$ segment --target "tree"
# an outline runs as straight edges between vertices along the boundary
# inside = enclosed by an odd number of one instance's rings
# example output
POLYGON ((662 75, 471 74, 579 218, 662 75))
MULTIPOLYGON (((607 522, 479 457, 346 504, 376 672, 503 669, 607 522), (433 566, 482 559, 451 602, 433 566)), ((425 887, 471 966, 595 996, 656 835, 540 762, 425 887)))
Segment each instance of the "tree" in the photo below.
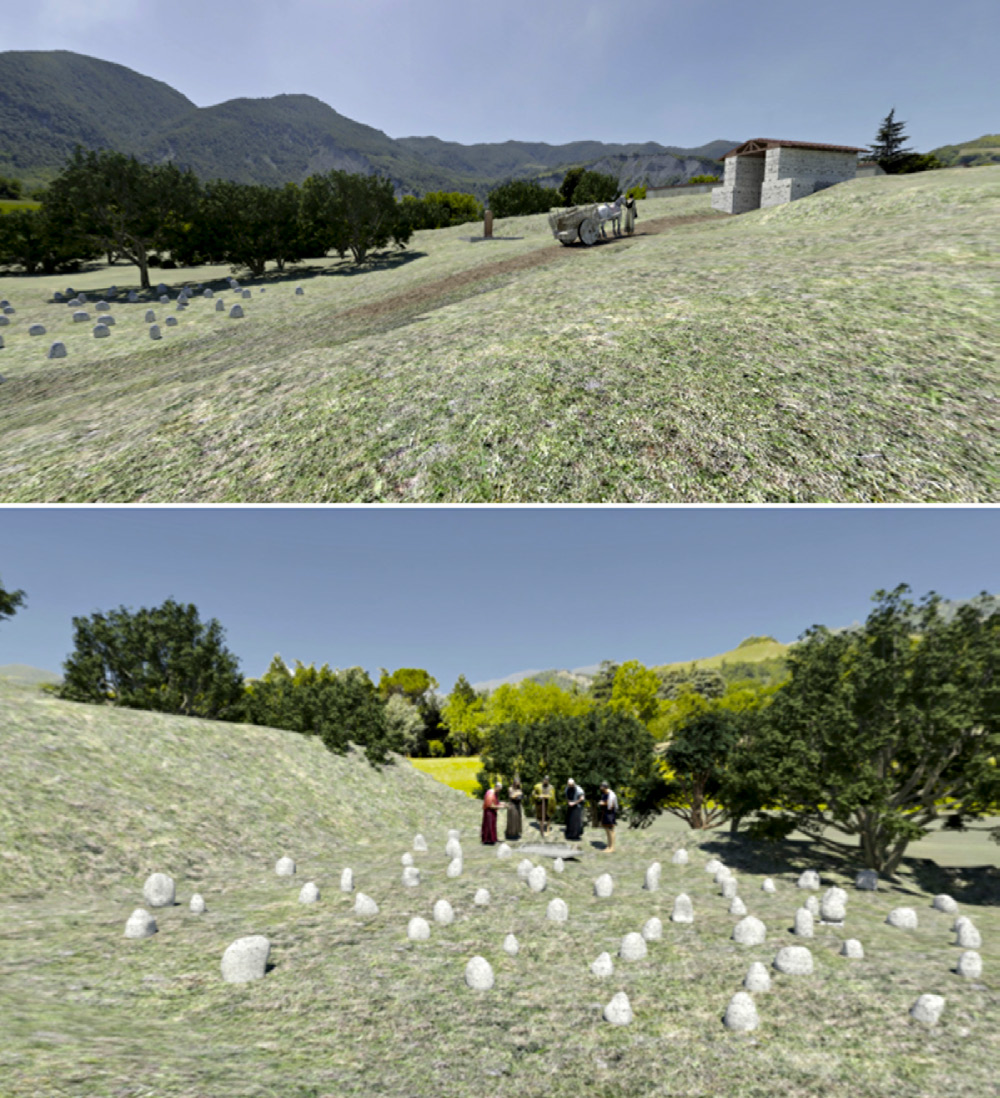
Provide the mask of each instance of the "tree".
POLYGON ((619 668, 619 664, 609 660, 603 660, 596 675, 591 682, 590 693, 595 702, 599 704, 607 704, 611 698, 615 676, 619 668))
POLYGON ((571 716, 583 715, 593 707, 592 699, 585 695, 566 691, 553 682, 541 684, 531 680, 525 680, 516 685, 504 684, 491 693, 485 701, 484 709, 487 726, 495 727, 507 722, 531 723, 556 714, 571 716))
POLYGON ((365 671, 359 667, 334 671, 325 664, 320 668, 297 661, 295 671, 290 671, 278 655, 262 678, 248 682, 243 703, 244 718, 251 723, 319 736, 330 751, 345 754, 351 743, 363 748, 370 763, 380 765, 388 761, 388 751, 402 751, 405 746, 399 725, 391 725, 373 684, 365 671))
POLYGON ((78 145, 61 173, 49 187, 44 205, 55 227, 70 231, 78 229, 103 251, 113 251, 139 266, 141 286, 147 290, 150 286, 148 270, 150 250, 169 247, 196 210, 200 187, 192 171, 183 172, 173 164, 150 165, 110 150, 84 150, 78 145))
POLYGON ((133 612, 125 608, 73 619, 75 650, 64 663, 64 680, 58 694, 65 699, 216 719, 236 719, 243 698, 243 680, 237 669, 239 661, 223 645, 223 629, 215 619, 201 624, 196 606, 167 599, 161 607, 133 612))
POLYGON ((559 192, 563 200, 564 206, 570 206, 574 204, 573 199, 573 195, 577 185, 586 170, 584 166, 576 166, 571 168, 567 171, 559 188, 559 192))
POLYGON ((441 710, 441 717, 449 732, 448 740, 453 752, 460 755, 473 755, 479 750, 487 723, 485 715, 485 701, 484 696, 476 692, 467 681, 464 675, 460 675, 441 710))
POLYGON ((909 589, 903 584, 891 592, 879 591, 874 597, 876 605, 863 627, 837 633, 815 626, 789 654, 790 679, 775 695, 745 747, 738 753, 744 784, 755 799, 757 831, 783 834, 797 827, 828 849, 844 849, 824 834, 826 827, 858 838, 864 865, 888 876, 895 872, 909 843, 926 833, 945 810, 967 819, 977 818, 1000 807, 1000 770, 995 763, 1000 740, 1000 612, 971 603, 962 605, 949 620, 939 610, 940 599, 931 593, 917 608, 905 597, 909 589), (766 806, 777 806, 777 816, 769 816, 766 806))
POLYGON ((619 195, 618 179, 614 176, 594 171, 585 171, 581 176, 573 192, 572 205, 582 205, 597 202, 611 202, 619 195))
POLYGON ((83 261, 95 258, 100 254, 99 250, 71 227, 55 227, 46 210, 19 209, 0 216, 0 267, 20 267, 26 274, 35 274, 39 269, 47 273, 77 269, 83 261))
POLYGON ((378 690, 380 698, 387 699, 394 695, 401 695, 415 705, 419 705, 429 693, 438 687, 438 683, 425 669, 401 668, 390 674, 382 667, 378 690))
POLYGON ((592 803, 596 803, 600 782, 607 781, 616 791, 624 808, 630 805, 633 790, 646 782, 654 766, 653 740, 647 729, 633 717, 602 707, 576 715, 552 714, 530 722, 511 721, 488 728, 483 747, 483 769, 479 776, 483 792, 491 777, 502 775, 508 782, 516 773, 527 790, 548 774, 558 790, 571 776, 583 787, 592 803))
POLYGON ((520 180, 512 180, 502 184, 489 193, 487 204, 496 218, 546 213, 553 207, 562 206, 562 197, 558 190, 543 187, 538 181, 520 180))
POLYGON ((889 113, 883 120, 876 136, 875 143, 868 147, 872 157, 887 173, 892 174, 902 159, 912 154, 912 150, 903 148, 904 143, 908 138, 903 132, 906 123, 894 121, 895 107, 889 113))
POLYGON ((11 200, 21 200, 23 196, 23 184, 18 180, 12 177, 0 176, 0 199, 11 200))
POLYGON ((385 247, 391 239, 402 247, 413 233, 403 212, 396 202, 391 181, 385 177, 356 175, 334 170, 324 175, 312 176, 305 181, 302 190, 302 214, 306 229, 325 245, 326 250, 335 249, 342 257, 350 249, 355 262, 361 264, 371 250, 385 247))
POLYGON ((25 592, 22 590, 6 591, 0 583, 0 619, 12 617, 19 607, 24 604, 25 592))
POLYGON ((401 694, 393 694, 385 701, 385 718, 390 742, 397 743, 401 752, 410 755, 416 754, 421 742, 424 725, 424 720, 416 705, 401 694))
POLYGON ((613 710, 633 716, 644 724, 648 724, 657 714, 659 709, 658 692, 660 681, 656 673, 648 669, 638 661, 632 660, 620 666, 615 674, 609 706, 613 710))
POLYGON ((659 686, 658 695, 661 699, 675 699, 686 689, 691 689, 705 697, 721 697, 726 688, 726 680, 720 672, 710 669, 701 669, 692 665, 690 668, 671 668, 658 671, 659 686))

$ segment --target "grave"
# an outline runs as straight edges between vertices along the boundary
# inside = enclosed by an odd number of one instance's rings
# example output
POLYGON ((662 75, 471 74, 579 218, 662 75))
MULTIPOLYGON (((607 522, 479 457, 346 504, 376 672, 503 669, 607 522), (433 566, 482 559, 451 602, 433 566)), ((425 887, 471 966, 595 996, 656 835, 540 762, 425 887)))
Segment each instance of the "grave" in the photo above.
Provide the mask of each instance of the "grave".
POLYGON ((512 851, 510 846, 506 842, 502 842, 498 847, 496 856, 500 859, 506 859, 512 857, 512 851))
POLYGON ((463 868, 463 863, 461 857, 450 860, 446 873, 447 877, 452 878, 456 878, 461 875, 463 868))
POLYGON ((117 323, 115 317, 110 313, 102 316, 99 321, 99 325, 107 327, 113 326, 117 323))
POLYGON ((878 887, 878 872, 869 868, 858 872, 855 879, 855 888, 858 890, 876 891, 878 887))
POLYGON ((690 897, 686 893, 681 893, 675 899, 671 919, 674 923, 693 923, 693 909, 690 897))
POLYGON ((96 302, 95 311, 101 313, 106 313, 110 311, 111 306, 105 301, 96 302))
POLYGON ((563 873, 565 868, 565 864, 562 858, 558 857, 553 861, 553 870, 557 873, 563 873))
POLYGON ((65 344, 60 341, 57 341, 52 343, 47 354, 47 359, 54 359, 65 358, 67 355, 65 344))
POLYGON ((820 887, 820 881, 818 873, 814 870, 806 870, 800 876, 797 881, 797 887, 801 889, 808 889, 818 891, 820 887))
POLYGON ((405 866, 402 871, 402 882, 405 887, 417 887, 420 883, 420 869, 414 866, 405 866))
POLYGON ((139 299, 138 298, 138 294, 134 290, 129 292, 127 299, 129 303, 137 303, 139 299))
POLYGON ((641 933, 635 932, 629 932, 623 938, 619 948, 619 956, 624 960, 633 961, 645 958, 648 952, 646 942, 641 933))
POLYGON ((458 839, 449 837, 445 849, 445 853, 448 858, 453 859, 462 857, 462 849, 458 839))
POLYGON ((860 941, 856 939, 846 939, 841 947, 840 954, 851 959, 864 959, 864 954, 863 946, 860 941))
POLYGON ((814 937, 814 921, 813 916, 808 908, 802 907, 796 911, 794 919, 794 934, 799 937, 810 938, 814 937))
POLYGON ((594 975, 602 978, 609 977, 614 973, 614 965, 609 953, 605 951, 600 954, 590 966, 591 971, 594 975))
POLYGON ((689 856, 686 849, 681 848, 674 853, 671 859, 672 864, 685 865, 689 863, 689 856))
POLYGON ((428 851, 428 845, 423 835, 419 833, 414 836, 413 843, 413 851, 423 853, 428 851))
POLYGON ((143 897, 151 907, 161 907, 172 906, 175 901, 175 885, 173 879, 166 874, 159 872, 155 872, 148 877, 143 886, 143 897))
POLYGON ((149 332, 150 339, 157 340, 161 339, 161 332, 159 326, 155 324, 150 327, 149 332))
POLYGON ((552 900, 548 905, 547 910, 547 917, 550 921, 565 923, 568 919, 568 908, 565 902, 561 899, 557 898, 552 900))
POLYGON ((234 304, 231 308, 229 314, 229 318, 243 318, 245 314, 240 304, 234 304))
POLYGON ((296 870, 295 862, 289 856, 283 856, 275 863, 275 873, 279 876, 291 876, 295 874, 296 870))
POLYGON ((820 908, 820 915, 823 923, 837 925, 842 925, 846 916, 846 908, 847 894, 844 890, 837 887, 831 887, 823 896, 820 908))
POLYGON ((177 326, 178 322, 176 317, 172 315, 166 317, 165 325, 170 327, 177 326))
POLYGON ((978 929, 974 926, 970 920, 967 919, 957 927, 955 945, 965 949, 977 950, 981 948, 982 944, 981 935, 978 929))
POLYGON ((612 876, 608 873, 603 873, 593 881, 593 889, 594 895, 600 898, 609 898, 613 893, 614 888, 612 876))
POLYGON ((932 907, 936 910, 949 914, 955 914, 958 910, 958 904, 949 894, 938 894, 933 898, 932 907))
POLYGON ((270 941, 262 935, 253 935, 237 939, 224 952, 221 963, 221 970, 224 981, 231 983, 240 983, 264 977, 270 952, 270 941))
POLYGON ((295 292, 296 296, 300 296, 304 295, 304 291, 302 287, 296 287, 295 292))
POLYGON ((156 316, 154 311, 150 309, 145 312, 144 316, 144 320, 147 324, 156 322, 156 316))
POLYGON ((206 910, 206 905, 205 901, 201 895, 197 893, 192 895, 189 904, 189 910, 194 914, 203 914, 206 910))
POLYGON ((945 999, 941 996, 933 994, 921 994, 910 1009, 911 1016, 918 1021, 928 1026, 936 1025, 939 1020, 945 1004, 945 999))
POLYGON ((786 946, 779 950, 772 965, 780 972, 793 975, 807 975, 813 973, 813 959, 810 950, 804 946, 786 946))
POLYGON ((747 909, 742 899, 738 896, 734 896, 729 908, 729 914, 739 916, 745 916, 747 913, 747 909))
POLYGON ((529 859, 525 858, 517 866, 516 871, 518 878, 523 881, 526 881, 533 867, 533 863, 529 859))
POLYGON ((731 900, 737 895, 737 881, 732 877, 727 877, 722 880, 720 892, 723 898, 731 900))
POLYGON ((759 919, 751 915, 747 915, 734 926, 732 937, 738 944, 751 946, 762 944, 766 939, 766 928, 764 923, 759 919))
POLYGON ((982 960, 980 954, 973 950, 967 950, 960 955, 957 962, 955 970, 957 974, 963 977, 971 979, 979 979, 982 974, 982 960))
POLYGON ((819 902, 816 896, 810 894, 806 899, 803 905, 815 919, 819 914, 819 902))
POLYGON ((74 323, 80 323, 88 321, 90 318, 90 314, 83 310, 78 310, 73 313, 72 319, 74 323))
POLYGON ((748 991, 755 992, 765 992, 770 990, 771 983, 769 974, 765 966, 760 962, 753 962, 750 967, 744 981, 744 986, 748 991))
POLYGON ((317 885, 313 882, 306 882, 300 891, 298 899, 299 903, 314 903, 318 901, 320 897, 320 892, 317 885))
POLYGON ((354 888, 353 869, 349 868, 345 868, 342 872, 340 882, 340 888, 342 892, 352 892, 354 888))
POLYGON ((7 326, 10 324, 9 318, 4 315, 0 314, 0 327, 7 326))
POLYGON ((488 890, 484 888, 479 888, 475 893, 473 903, 477 906, 488 906, 490 902, 490 894, 488 890))
POLYGON ((722 862, 715 858, 711 858, 706 863, 704 868, 706 873, 713 875, 722 867, 722 862))
POLYGON ((149 937, 158 932, 158 928, 155 919, 149 912, 142 908, 136 908, 126 922, 124 937, 132 939, 140 939, 149 937))
POLYGON ((29 336, 42 336, 47 332, 43 324, 33 324, 29 327, 28 332, 29 336))
POLYGON ((640 933, 645 941, 661 940, 662 936, 662 922, 658 917, 654 916, 646 921, 640 933))
POLYGON ((748 1032, 757 1028, 759 1024, 759 1017, 752 997, 747 991, 738 991, 731 998, 724 1014, 723 1022, 727 1029, 739 1032, 748 1032))
POLYGON ((423 918, 419 916, 414 916, 409 921, 407 929, 407 936, 409 940, 428 940, 430 937, 430 927, 427 921, 423 918))
POLYGON ((401 863, 403 867, 412 867, 414 864, 414 860, 413 855, 408 852, 405 852, 401 857, 401 863))
POLYGON ((658 890, 660 881, 661 866, 658 861, 653 863, 646 869, 644 880, 643 889, 650 891, 654 891, 658 890))
POLYGON ((379 908, 375 900, 361 892, 358 892, 354 906, 354 910, 355 914, 364 917, 376 916, 379 912, 379 908))
POLYGON ((546 890, 547 886, 547 875, 544 866, 534 866, 527 875, 527 882, 529 887, 533 892, 540 893, 546 890))
POLYGON ((465 973, 465 983, 474 990, 489 990, 493 988, 495 980, 492 968, 486 959, 477 955, 470 959, 466 966, 465 973))
POLYGON ((514 934, 508 933, 505 937, 503 943, 503 948, 506 953, 511 956, 516 956, 519 951, 519 944, 517 939, 514 934))
POLYGON ((219 298, 220 299, 216 299, 215 312, 221 312, 225 311, 225 303, 223 299, 219 298))
POLYGON ((629 1025, 633 1019, 633 1013, 626 992, 617 992, 603 1010, 603 1018, 612 1025, 629 1025))
POLYGON ((917 915, 914 909, 909 907, 901 907, 891 910, 885 921, 889 925, 903 929, 915 929, 918 925, 917 915))
POLYGON ((446 900, 442 899, 434 903, 433 910, 433 917, 436 922, 441 925, 449 925, 453 923, 454 919, 454 912, 450 903, 446 900))

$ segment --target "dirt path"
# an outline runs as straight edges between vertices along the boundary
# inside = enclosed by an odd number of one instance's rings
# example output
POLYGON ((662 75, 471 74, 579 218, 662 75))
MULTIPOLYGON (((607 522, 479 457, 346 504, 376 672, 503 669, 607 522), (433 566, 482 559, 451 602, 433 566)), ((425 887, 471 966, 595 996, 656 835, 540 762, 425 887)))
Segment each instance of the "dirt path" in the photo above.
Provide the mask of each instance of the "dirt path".
MULTIPOLYGON (((374 303, 357 306, 336 314, 336 320, 376 320, 391 317, 397 313, 410 314, 421 311, 432 305, 465 297, 476 284, 519 271, 575 259, 590 250, 581 246, 568 246, 554 244, 523 255, 476 267, 470 270, 444 277, 374 303)), ((638 222, 632 238, 660 234, 680 225, 718 218, 716 213, 700 213, 687 215, 666 217, 638 222)), ((612 245, 631 238, 624 237, 609 239, 603 246, 612 245)))

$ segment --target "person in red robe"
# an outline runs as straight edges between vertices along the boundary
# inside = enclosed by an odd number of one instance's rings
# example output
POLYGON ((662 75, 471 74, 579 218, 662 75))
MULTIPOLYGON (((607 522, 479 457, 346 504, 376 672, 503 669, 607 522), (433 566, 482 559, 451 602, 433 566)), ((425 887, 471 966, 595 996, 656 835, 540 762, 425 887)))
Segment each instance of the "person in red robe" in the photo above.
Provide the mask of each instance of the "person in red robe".
POLYGON ((497 782, 494 787, 487 790, 483 802, 483 816, 481 834, 481 842, 486 845, 494 845, 497 841, 497 824, 498 810, 501 806, 500 797, 501 783, 497 782))

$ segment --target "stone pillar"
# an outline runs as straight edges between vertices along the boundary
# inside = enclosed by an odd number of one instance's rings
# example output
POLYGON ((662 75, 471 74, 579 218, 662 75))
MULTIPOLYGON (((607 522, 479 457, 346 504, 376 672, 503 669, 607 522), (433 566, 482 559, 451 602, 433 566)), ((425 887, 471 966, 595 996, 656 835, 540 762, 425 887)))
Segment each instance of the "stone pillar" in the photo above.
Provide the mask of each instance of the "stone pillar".
POLYGON ((484 239, 491 239, 493 235, 493 215, 491 209, 486 209, 484 217, 484 239))

